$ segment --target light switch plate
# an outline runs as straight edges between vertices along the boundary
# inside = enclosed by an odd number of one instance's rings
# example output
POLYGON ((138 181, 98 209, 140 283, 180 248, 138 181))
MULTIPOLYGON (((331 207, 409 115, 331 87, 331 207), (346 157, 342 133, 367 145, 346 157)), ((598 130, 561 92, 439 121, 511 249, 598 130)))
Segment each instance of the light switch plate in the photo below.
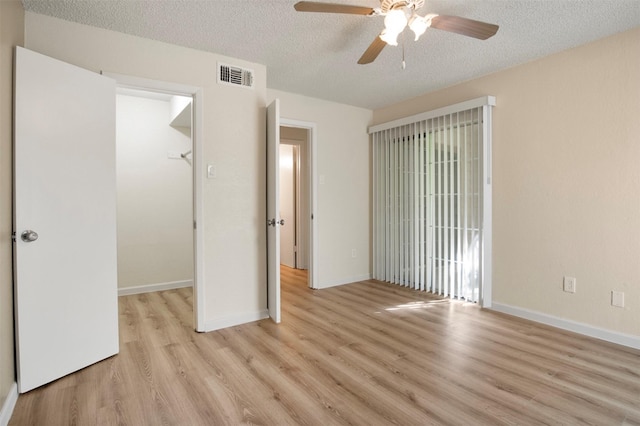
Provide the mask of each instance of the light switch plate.
POLYGON ((565 276, 563 282, 563 289, 565 292, 574 293, 576 292, 576 279, 575 277, 571 277, 565 276))
POLYGON ((611 305, 616 307, 620 307, 623 308, 624 306, 624 292, 616 291, 612 291, 611 294, 611 305))
POLYGON ((216 170, 214 165, 210 164, 208 165, 207 166, 207 178, 212 179, 216 178, 216 170))

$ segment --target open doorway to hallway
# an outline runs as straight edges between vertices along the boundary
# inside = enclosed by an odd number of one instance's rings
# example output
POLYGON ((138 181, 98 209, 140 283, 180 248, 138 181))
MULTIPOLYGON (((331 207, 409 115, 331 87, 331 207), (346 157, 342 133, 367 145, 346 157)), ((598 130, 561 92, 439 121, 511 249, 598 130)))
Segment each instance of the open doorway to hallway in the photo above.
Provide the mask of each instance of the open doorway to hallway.
POLYGON ((299 278, 295 281, 301 285, 309 286, 308 273, 311 253, 309 249, 311 228, 310 187, 311 174, 310 159, 309 129, 296 127, 280 126, 280 133, 280 215, 285 224, 281 229, 280 249, 281 269, 283 274, 287 268, 287 274, 294 273, 299 278))

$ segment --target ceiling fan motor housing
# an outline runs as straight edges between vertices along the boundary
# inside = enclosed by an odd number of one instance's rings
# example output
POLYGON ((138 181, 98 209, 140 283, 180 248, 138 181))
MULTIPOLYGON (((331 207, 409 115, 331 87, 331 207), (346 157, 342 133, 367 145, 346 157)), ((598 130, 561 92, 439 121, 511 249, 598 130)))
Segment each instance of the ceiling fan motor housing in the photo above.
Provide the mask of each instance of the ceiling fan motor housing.
POLYGON ((381 5, 380 9, 383 15, 390 11, 398 8, 407 7, 413 10, 421 8, 424 4, 424 0, 381 0, 381 5))

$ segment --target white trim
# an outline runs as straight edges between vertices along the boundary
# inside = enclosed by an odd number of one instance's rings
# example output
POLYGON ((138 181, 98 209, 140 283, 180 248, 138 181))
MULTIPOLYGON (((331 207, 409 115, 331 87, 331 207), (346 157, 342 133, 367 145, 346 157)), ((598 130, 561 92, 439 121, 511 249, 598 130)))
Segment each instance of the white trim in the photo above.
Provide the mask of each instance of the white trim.
POLYGON ((0 426, 7 426, 10 420, 16 404, 18 399, 17 383, 15 381, 11 386, 3 404, 2 408, 0 412, 0 426))
POLYGON ((370 134, 380 131, 386 130, 441 116, 451 114, 460 111, 481 107, 486 105, 491 106, 496 106, 496 101, 494 96, 485 96, 479 98, 451 105, 434 110, 406 117, 372 126, 369 127, 368 132, 370 134))
POLYGON ((204 332, 208 332, 243 324, 269 318, 269 311, 267 309, 259 311, 246 313, 242 314, 226 316, 226 317, 217 318, 206 321, 204 332))
POLYGON ((334 280, 322 283, 318 288, 320 289, 324 289, 337 286, 355 283, 357 282, 370 280, 372 279, 371 274, 366 274, 362 275, 357 276, 334 280))
POLYGON ((205 327, 205 272, 204 261, 205 257, 204 210, 204 192, 203 183, 205 166, 203 125, 204 121, 204 92, 202 88, 198 88, 192 93, 193 105, 192 125, 193 151, 193 182, 194 236, 194 262, 195 266, 194 295, 194 327, 196 331, 203 331, 205 327))
POLYGON ((190 96, 201 88, 195 86, 144 78, 105 71, 101 71, 101 74, 116 81, 117 86, 124 88, 171 94, 174 95, 185 95, 190 96))
POLYGON ((483 116, 482 128, 483 134, 483 158, 482 165, 483 171, 482 194, 483 200, 481 208, 483 209, 482 216, 483 223, 482 224, 482 276, 480 294, 480 305, 485 308, 491 308, 492 304, 492 206, 492 106, 495 105, 495 97, 489 97, 493 99, 493 104, 482 108, 483 116))
POLYGON ((499 303, 493 303, 491 310, 519 317, 569 331, 602 340, 636 349, 640 349, 640 336, 631 335, 617 332, 566 319, 561 318, 535 311, 499 303))
POLYGON ((203 187, 204 155, 204 135, 203 131, 204 115, 204 90, 200 87, 137 77, 108 72, 101 72, 102 74, 115 80, 119 87, 131 88, 192 97, 193 101, 192 119, 193 169, 193 210, 195 226, 194 233, 194 296, 193 305, 194 325, 195 331, 204 331, 206 315, 205 311, 204 238, 204 191, 203 187))
POLYGON ((193 280, 185 280, 183 281, 179 281, 160 283, 147 284, 143 285, 127 287, 123 287, 118 289, 118 296, 122 296, 146 293, 152 292, 169 290, 188 287, 193 287, 193 280))
POLYGON ((310 222, 309 251, 309 264, 308 287, 315 289, 320 288, 318 284, 317 273, 318 238, 317 227, 318 216, 317 213, 317 150, 316 136, 317 132, 316 123, 297 120, 294 119, 280 118, 280 126, 300 128, 308 130, 308 137, 310 161, 310 188, 311 192, 310 197, 310 206, 309 211, 313 218, 310 222))

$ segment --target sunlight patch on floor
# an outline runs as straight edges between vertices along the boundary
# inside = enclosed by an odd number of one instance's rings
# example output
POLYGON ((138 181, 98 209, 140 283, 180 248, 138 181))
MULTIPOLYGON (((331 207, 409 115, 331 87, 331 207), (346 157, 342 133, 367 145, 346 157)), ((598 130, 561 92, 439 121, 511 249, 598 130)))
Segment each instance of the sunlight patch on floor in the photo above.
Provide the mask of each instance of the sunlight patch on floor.
POLYGON ((444 300, 422 301, 415 301, 404 304, 400 304, 392 307, 385 308, 386 311, 409 310, 422 309, 426 309, 442 303, 448 303, 451 301, 442 299, 444 300))

